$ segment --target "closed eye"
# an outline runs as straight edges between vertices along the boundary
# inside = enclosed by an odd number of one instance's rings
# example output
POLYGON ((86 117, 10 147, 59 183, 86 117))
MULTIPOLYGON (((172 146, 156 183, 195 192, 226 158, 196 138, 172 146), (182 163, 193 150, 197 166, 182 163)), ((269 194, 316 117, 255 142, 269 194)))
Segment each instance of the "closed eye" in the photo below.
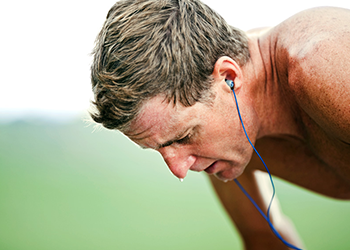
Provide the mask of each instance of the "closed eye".
POLYGON ((191 143, 193 139, 193 137, 196 133, 195 128, 192 129, 187 129, 184 133, 180 133, 183 134, 188 133, 187 135, 181 138, 182 137, 177 137, 181 139, 177 139, 171 140, 170 141, 163 143, 165 144, 161 144, 156 148, 159 149, 170 146, 173 144, 182 144, 182 145, 191 143))
POLYGON ((175 143, 182 144, 186 144, 190 143, 191 139, 191 134, 189 134, 184 137, 180 139, 175 141, 175 143))
POLYGON ((189 143, 191 138, 190 139, 190 134, 189 134, 184 137, 180 139, 167 142, 159 146, 159 148, 162 148, 170 146, 174 144, 174 143, 177 144, 187 144, 189 143))

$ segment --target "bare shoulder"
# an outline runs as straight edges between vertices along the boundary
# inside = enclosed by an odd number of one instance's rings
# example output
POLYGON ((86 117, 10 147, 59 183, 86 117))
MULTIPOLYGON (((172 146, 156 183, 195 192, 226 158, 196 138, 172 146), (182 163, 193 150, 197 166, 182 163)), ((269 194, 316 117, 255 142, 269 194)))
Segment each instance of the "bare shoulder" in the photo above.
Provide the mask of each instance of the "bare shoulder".
MULTIPOLYGON (((274 28, 278 32, 279 40, 283 45, 299 45, 302 51, 292 51, 296 53, 306 52, 309 48, 304 46, 306 41, 312 40, 313 43, 319 41, 336 39, 341 37, 345 39, 349 38, 350 24, 350 10, 348 9, 332 7, 319 7, 317 8, 309 9, 301 12, 289 18, 274 28)), ((293 47, 297 50, 298 46, 293 47)))
POLYGON ((337 8, 317 8, 302 12, 287 20, 275 28, 278 38, 278 48, 284 50, 288 58, 287 60, 288 84, 296 99, 300 107, 321 127, 330 135, 335 137, 346 143, 350 143, 350 42, 350 10, 337 8))

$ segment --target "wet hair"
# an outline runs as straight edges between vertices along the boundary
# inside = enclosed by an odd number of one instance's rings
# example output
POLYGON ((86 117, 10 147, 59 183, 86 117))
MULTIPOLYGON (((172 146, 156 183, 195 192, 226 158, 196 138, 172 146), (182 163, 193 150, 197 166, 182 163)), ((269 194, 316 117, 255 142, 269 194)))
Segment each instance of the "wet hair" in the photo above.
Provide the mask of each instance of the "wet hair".
POLYGON ((91 68, 91 78, 94 95, 92 119, 109 129, 116 129, 124 131, 137 116, 146 101, 158 95, 163 95, 168 102, 180 103, 185 106, 190 106, 198 102, 205 102, 211 95, 210 89, 212 81, 211 75, 213 71, 215 62, 222 56, 229 56, 242 66, 249 60, 248 40, 245 33, 228 25, 224 19, 210 8, 198 0, 120 0, 110 10, 103 26, 97 38, 93 54, 93 62, 91 68))

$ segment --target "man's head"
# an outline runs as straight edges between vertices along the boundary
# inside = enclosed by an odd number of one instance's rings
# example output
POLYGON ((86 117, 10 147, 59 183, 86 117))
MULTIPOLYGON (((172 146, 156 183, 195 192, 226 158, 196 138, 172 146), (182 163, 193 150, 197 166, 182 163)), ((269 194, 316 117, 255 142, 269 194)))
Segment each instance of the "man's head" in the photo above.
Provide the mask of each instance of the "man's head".
POLYGON ((95 121, 110 129, 127 130, 132 120, 136 118, 145 102, 156 96, 163 95, 168 102, 180 103, 185 106, 191 106, 198 102, 205 102, 209 100, 211 95, 210 91, 212 79, 211 75, 213 71, 215 62, 222 56, 229 56, 242 66, 249 60, 249 54, 247 38, 243 32, 231 27, 216 13, 204 4, 197 0, 123 0, 116 3, 109 12, 103 27, 97 39, 94 51, 94 59, 92 67, 92 82, 95 99, 96 112, 91 116, 95 121))

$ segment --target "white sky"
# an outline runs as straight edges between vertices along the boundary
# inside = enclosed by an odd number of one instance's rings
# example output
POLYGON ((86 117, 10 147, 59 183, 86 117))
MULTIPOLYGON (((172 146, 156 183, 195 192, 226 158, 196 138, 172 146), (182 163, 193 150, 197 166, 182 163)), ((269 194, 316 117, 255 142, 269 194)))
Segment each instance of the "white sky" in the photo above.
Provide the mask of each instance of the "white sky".
MULTIPOLYGON (((0 121, 31 115, 51 117, 58 117, 70 115, 80 115, 88 109, 90 100, 92 96, 90 84, 90 56, 95 38, 99 31, 110 7, 114 4, 115 0, 94 1, 88 0, 65 0, 57 1, 31 0, 33 1, 20 0, 16 1, 0 1, 0 47, 1 51, 0 60, 0 121)), ((231 24, 245 31, 256 27, 273 26, 294 14, 305 9, 318 6, 334 6, 350 8, 350 2, 342 0, 294 1, 268 0, 235 1, 221 0, 203 0, 220 14, 231 24)))

